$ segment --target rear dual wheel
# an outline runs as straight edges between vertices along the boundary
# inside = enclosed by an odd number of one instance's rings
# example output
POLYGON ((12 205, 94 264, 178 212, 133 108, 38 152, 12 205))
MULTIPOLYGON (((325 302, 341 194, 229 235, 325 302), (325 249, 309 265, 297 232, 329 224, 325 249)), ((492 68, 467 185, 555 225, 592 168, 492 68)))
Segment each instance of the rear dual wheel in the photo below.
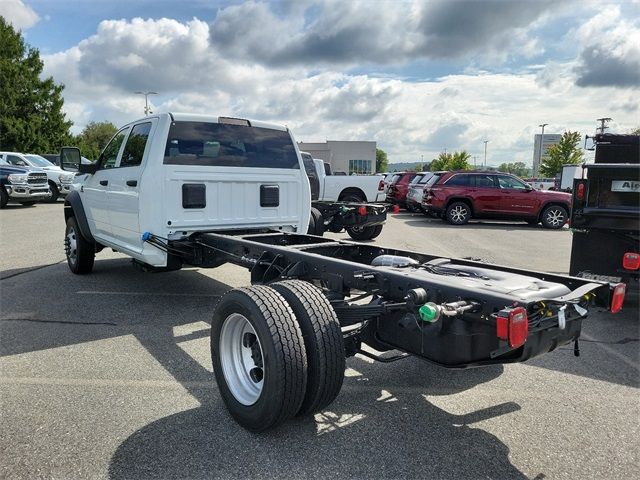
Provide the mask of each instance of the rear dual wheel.
POLYGON ((333 400, 340 390, 344 373, 345 354, 339 324, 331 305, 317 288, 302 281, 286 281, 267 286, 254 286, 230 291, 222 297, 214 311, 211 332, 212 363, 222 398, 232 417, 241 425, 251 431, 263 431, 274 427, 294 416, 310 413, 326 406, 333 400))
POLYGON ((361 227, 357 226, 349 227, 346 229, 349 236, 355 240, 361 241, 362 240, 370 240, 375 238, 379 236, 383 228, 382 224, 378 225, 361 227))

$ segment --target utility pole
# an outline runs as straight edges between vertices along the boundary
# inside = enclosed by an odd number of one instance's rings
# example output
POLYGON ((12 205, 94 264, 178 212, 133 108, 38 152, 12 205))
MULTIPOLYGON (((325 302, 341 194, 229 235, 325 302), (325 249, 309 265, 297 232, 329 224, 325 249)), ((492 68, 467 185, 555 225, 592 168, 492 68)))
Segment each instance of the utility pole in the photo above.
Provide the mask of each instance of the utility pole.
POLYGON ((484 167, 486 170, 487 162, 487 144, 489 141, 487 140, 485 141, 484 142, 484 167))
POLYGON ((612 118, 606 117, 602 118, 597 119, 597 121, 601 123, 600 127, 596 128, 596 132, 599 130, 601 134, 604 134, 605 129, 607 129, 610 127, 606 126, 606 124, 613 119, 612 118))
POLYGON ((542 131, 541 130, 540 146, 539 150, 538 167, 533 173, 534 176, 537 176, 539 168, 540 168, 542 153, 544 137, 544 132, 545 126, 549 125, 547 123, 543 123, 538 126, 541 127, 542 131))
POLYGON ((145 105, 144 110, 145 116, 147 116, 152 113, 153 113, 150 108, 148 102, 148 96, 151 95, 155 95, 159 94, 157 92, 149 91, 144 92, 142 91, 136 91, 135 94, 144 95, 145 99, 145 105))

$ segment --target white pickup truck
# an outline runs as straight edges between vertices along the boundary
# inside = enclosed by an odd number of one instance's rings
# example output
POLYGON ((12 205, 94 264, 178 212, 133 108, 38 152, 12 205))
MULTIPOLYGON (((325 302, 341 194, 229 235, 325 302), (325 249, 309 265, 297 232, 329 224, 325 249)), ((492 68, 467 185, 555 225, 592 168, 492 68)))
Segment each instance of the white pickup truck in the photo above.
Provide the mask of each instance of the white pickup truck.
POLYGON ((312 159, 315 165, 315 173, 317 181, 313 178, 314 172, 307 172, 310 178, 312 191, 312 195, 322 201, 369 202, 367 203, 384 202, 386 198, 386 194, 384 181, 384 177, 379 175, 332 175, 330 165, 325 163, 321 160, 312 158, 310 154, 306 152, 301 152, 302 158, 307 160, 312 159))
POLYGON ((206 269, 228 263, 247 268, 253 285, 228 291, 219 300, 211 315, 211 358, 220 396, 233 418, 248 430, 263 431, 297 415, 308 415, 324 409, 338 396, 343 382, 346 357, 360 354, 385 362, 412 354, 450 369, 524 361, 575 340, 575 352, 583 320, 592 305, 621 309, 625 286, 506 267, 306 234, 311 212, 311 189, 297 144, 286 127, 243 119, 182 114, 161 114, 134 121, 118 131, 93 165, 82 164, 78 148, 61 149, 62 168, 78 168, 72 192, 65 198, 65 248, 69 269, 76 274, 90 274, 96 253, 106 246, 126 254, 145 270, 172 271, 187 265, 206 269), (379 351, 399 349, 406 355, 380 357, 361 347, 365 343, 379 351))

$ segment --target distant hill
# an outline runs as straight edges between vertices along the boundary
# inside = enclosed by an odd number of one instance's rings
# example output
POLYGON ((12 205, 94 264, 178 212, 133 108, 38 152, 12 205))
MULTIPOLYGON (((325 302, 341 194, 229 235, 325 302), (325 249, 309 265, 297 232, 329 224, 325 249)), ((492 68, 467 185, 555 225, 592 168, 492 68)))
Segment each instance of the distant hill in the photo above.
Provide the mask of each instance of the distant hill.
POLYGON ((411 170, 415 171, 419 170, 420 172, 423 164, 422 162, 401 162, 397 163, 392 163, 388 164, 388 172, 411 170))

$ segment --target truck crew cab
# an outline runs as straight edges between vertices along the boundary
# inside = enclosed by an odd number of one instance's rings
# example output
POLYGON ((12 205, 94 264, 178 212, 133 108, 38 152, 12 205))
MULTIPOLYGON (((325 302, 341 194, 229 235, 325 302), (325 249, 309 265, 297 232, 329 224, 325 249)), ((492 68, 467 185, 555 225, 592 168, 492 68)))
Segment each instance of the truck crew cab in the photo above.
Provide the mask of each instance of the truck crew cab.
POLYGON ((524 361, 574 340, 576 352, 582 321, 593 306, 620 310, 624 298, 625 286, 529 271, 366 244, 307 235, 312 197, 302 158, 291 133, 284 127, 237 118, 176 114, 161 114, 132 122, 118 131, 93 166, 81 164, 78 148, 61 149, 62 168, 77 168, 80 174, 65 201, 65 246, 68 265, 74 274, 90 273, 96 253, 106 246, 127 254, 150 271, 174 270, 184 265, 213 268, 229 262, 249 269, 252 286, 228 291, 215 306, 211 326, 212 363, 220 393, 232 417, 249 431, 267 430, 294 416, 310 414, 326 407, 336 398, 342 386, 346 357, 360 353, 385 362, 412 354, 450 369, 524 361), (379 351, 398 349, 405 354, 382 358, 360 347, 365 343, 379 351))

